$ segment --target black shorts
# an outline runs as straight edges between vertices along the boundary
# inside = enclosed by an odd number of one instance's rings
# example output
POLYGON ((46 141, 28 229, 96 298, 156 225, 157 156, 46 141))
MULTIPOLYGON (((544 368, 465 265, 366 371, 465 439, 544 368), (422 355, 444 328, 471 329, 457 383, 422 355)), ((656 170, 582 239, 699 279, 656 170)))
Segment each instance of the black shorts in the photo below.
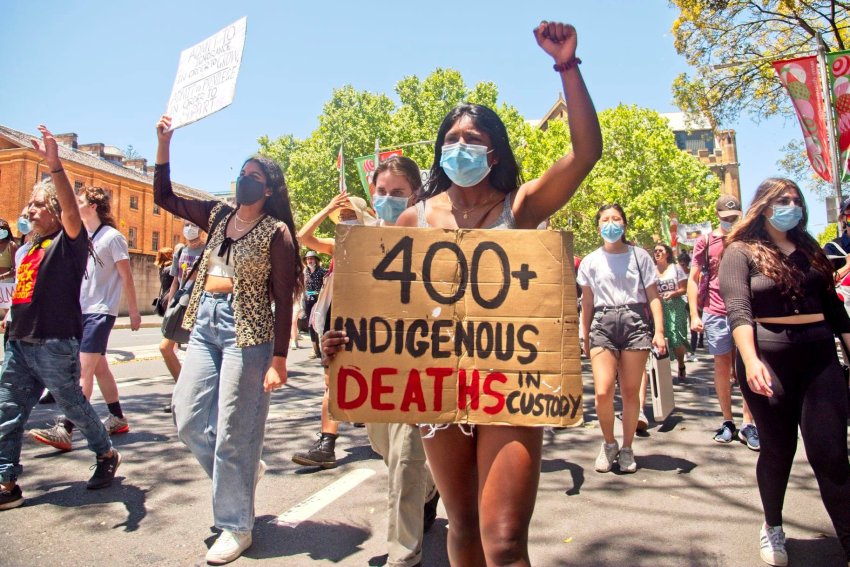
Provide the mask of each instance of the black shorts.
POLYGON ((111 315, 95 313, 95 314, 82 314, 83 333, 80 343, 80 353, 90 353, 105 354, 110 334, 117 317, 111 315))
POLYGON ((591 348, 600 347, 613 351, 634 350, 648 350, 652 347, 646 312, 645 304, 630 305, 609 307, 595 307, 590 330, 590 340, 591 348))

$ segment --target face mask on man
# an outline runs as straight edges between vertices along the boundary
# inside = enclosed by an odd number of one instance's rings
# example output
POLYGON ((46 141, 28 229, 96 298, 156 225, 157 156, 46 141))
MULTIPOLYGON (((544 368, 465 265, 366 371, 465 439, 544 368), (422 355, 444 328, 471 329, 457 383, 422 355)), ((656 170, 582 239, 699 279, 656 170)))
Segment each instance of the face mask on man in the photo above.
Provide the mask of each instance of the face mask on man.
POLYGON ((199 227, 195 226, 184 226, 183 233, 184 236, 189 242, 198 238, 200 232, 199 227))
POLYGON ((482 181, 489 173, 491 168, 487 160, 488 151, 487 146, 467 144, 458 142, 453 144, 443 145, 442 150, 440 165, 445 173, 454 184, 461 187, 471 187, 482 181))
POLYGON ((261 182, 249 176, 238 176, 236 186, 236 203, 242 205, 250 205, 255 203, 263 197, 265 192, 265 185, 261 182))
POLYGON ((796 227, 802 218, 803 214, 802 207, 794 205, 780 206, 782 205, 773 205, 773 214, 768 219, 771 225, 777 230, 782 232, 786 232, 796 227))
POLYGON ((381 195, 373 197, 373 206, 379 218, 389 223, 395 223, 400 215, 407 207, 408 199, 404 197, 398 197, 386 195, 381 195))
POLYGON ((719 222, 721 230, 725 232, 729 232, 733 227, 736 221, 732 221, 720 220, 720 222, 719 222))
POLYGON ((18 230, 22 235, 27 235, 32 229, 32 225, 30 220, 26 217, 21 216, 23 217, 19 217, 17 224, 18 230))
POLYGON ((620 240, 624 233, 624 226, 621 224, 613 221, 609 221, 603 225, 600 231, 602 238, 608 243, 612 244, 620 240))

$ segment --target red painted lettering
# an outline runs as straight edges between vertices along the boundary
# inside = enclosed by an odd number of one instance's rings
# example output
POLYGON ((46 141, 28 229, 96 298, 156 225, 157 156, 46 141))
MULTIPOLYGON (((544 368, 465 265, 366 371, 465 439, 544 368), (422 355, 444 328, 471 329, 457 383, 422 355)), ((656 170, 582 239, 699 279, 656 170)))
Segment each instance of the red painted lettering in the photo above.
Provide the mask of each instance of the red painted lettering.
POLYGON ((347 410, 354 409, 363 405, 367 399, 368 393, 368 389, 366 381, 363 375, 358 371, 352 368, 341 367, 337 376, 337 385, 338 407, 343 410, 347 410), (351 401, 346 401, 346 389, 349 377, 353 378, 357 385, 358 391, 355 397, 351 401))
POLYGON ((467 398, 469 398, 469 407, 474 410, 477 410, 479 406, 479 371, 473 368, 471 380, 467 384, 467 375, 466 370, 459 370, 458 383, 458 409, 466 409, 467 405, 467 398))
POLYGON ((483 390, 484 394, 494 398, 494 404, 483 408, 486 414, 494 415, 502 411, 505 405, 505 397, 503 393, 493 389, 493 382, 497 382, 503 384, 507 382, 506 376, 501 373, 495 372, 487 375, 484 381, 483 390))
POLYGON ((386 403, 382 402, 381 397, 385 394, 391 394, 394 388, 390 385, 382 385, 382 379, 384 375, 395 375, 398 371, 394 368, 382 367, 384 368, 375 368, 372 373, 371 405, 374 410, 384 410, 388 411, 396 408, 392 403, 386 403))
POLYGON ((426 410, 420 375, 417 369, 411 369, 409 373, 400 409, 405 412, 409 412, 411 404, 415 404, 418 411, 423 412, 426 410))
POLYGON ((452 375, 454 369, 448 368, 426 368, 426 374, 434 379, 434 398, 433 407, 434 411, 442 411, 443 382, 445 378, 452 375))

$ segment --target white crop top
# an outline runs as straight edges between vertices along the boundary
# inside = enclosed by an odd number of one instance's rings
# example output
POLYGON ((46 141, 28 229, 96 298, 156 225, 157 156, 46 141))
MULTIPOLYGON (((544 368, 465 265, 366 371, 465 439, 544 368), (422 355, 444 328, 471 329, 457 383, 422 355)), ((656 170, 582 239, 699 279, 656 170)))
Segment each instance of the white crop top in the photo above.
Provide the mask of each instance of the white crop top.
POLYGON ((227 239, 216 248, 211 251, 208 261, 207 274, 208 275, 232 279, 235 277, 235 269, 234 260, 231 247, 227 239))

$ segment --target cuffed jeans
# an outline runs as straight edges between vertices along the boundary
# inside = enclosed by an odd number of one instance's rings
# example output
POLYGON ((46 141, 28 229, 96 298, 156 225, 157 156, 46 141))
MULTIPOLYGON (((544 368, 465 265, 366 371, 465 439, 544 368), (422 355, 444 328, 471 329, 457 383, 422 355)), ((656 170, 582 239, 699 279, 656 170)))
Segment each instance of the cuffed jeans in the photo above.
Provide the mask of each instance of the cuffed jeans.
POLYGON ((59 407, 87 439, 89 449, 97 455, 108 453, 112 446, 107 432, 98 416, 83 394, 80 383, 79 345, 77 339, 44 339, 37 342, 10 340, 7 346, 0 379, 0 482, 15 482, 23 470, 19 462, 25 423, 45 387, 55 396, 59 407))
POLYGON ((271 342, 241 348, 236 346, 234 311, 229 299, 223 295, 203 292, 181 373, 173 394, 173 415, 179 438, 191 451, 212 481, 214 522, 216 527, 237 532, 249 532, 253 529, 255 479, 263 445, 264 429, 269 407, 270 396, 263 389, 264 376, 270 365, 273 348, 271 342))
POLYGON ((382 456, 388 468, 388 563, 388 567, 411 567, 421 562, 423 534, 424 504, 433 497, 436 492, 435 484, 426 462, 426 458, 419 428, 408 424, 369 423, 366 428, 372 448, 382 456))

